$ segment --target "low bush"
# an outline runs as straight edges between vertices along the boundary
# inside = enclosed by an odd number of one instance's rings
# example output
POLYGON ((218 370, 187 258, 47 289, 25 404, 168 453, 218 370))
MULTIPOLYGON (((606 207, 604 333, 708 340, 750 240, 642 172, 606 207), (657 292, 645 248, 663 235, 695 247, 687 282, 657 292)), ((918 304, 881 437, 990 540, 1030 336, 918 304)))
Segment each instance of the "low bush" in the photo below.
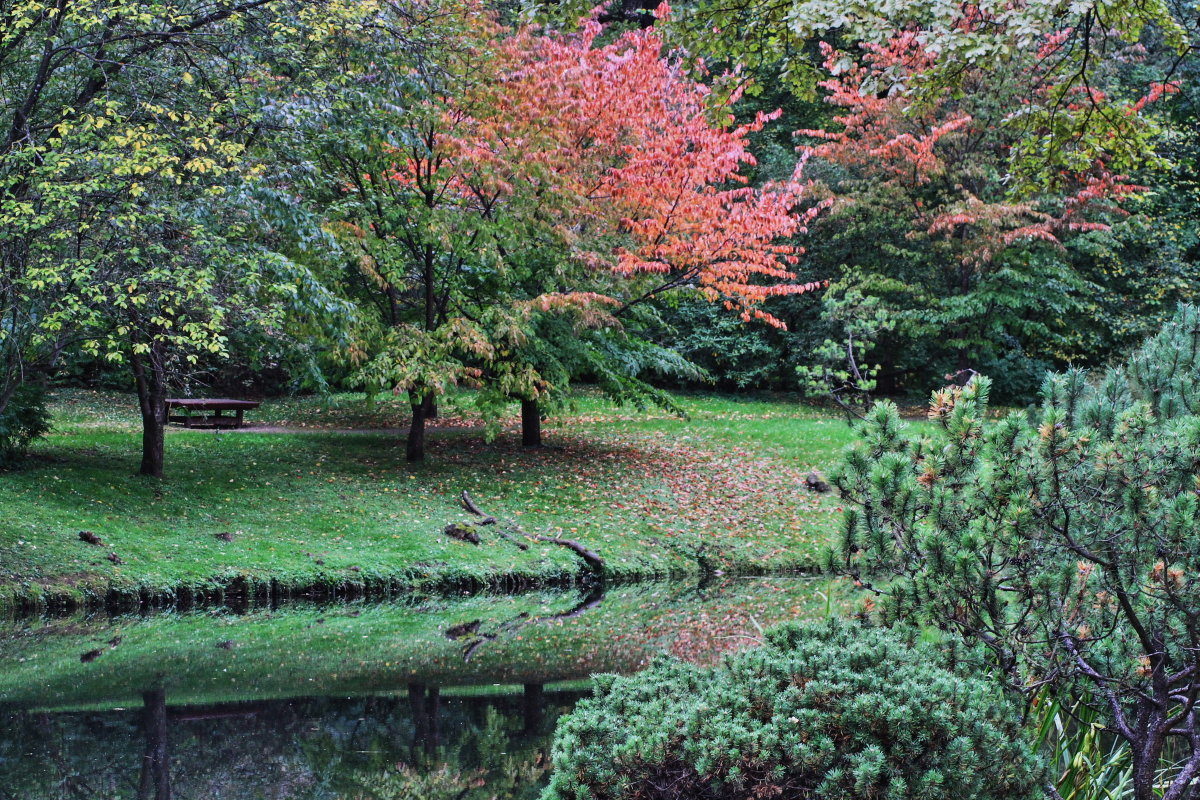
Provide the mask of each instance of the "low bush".
POLYGON ((45 392, 39 387, 27 384, 18 388, 9 401, 0 411, 0 469, 12 466, 24 457, 30 444, 36 439, 48 432, 50 428, 50 417, 46 404, 45 392))
POLYGON ((765 646, 737 653, 716 669, 702 669, 663 657, 642 673, 629 677, 597 676, 595 695, 559 724, 553 751, 554 775, 542 800, 637 800, 785 798, 967 800, 1040 798, 1042 770, 1016 710, 997 686, 977 671, 974 651, 914 643, 896 632, 841 622, 787 626, 769 631, 765 646))

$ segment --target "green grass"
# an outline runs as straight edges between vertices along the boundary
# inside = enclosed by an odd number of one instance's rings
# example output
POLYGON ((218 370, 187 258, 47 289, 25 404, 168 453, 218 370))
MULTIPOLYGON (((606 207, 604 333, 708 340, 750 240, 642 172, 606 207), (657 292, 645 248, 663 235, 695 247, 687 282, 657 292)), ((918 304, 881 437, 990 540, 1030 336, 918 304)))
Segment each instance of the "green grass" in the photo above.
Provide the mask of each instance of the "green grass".
POLYGON ((408 683, 468 687, 473 695, 492 686, 579 681, 597 672, 631 672, 643 668, 655 654, 667 652, 696 663, 713 663, 724 653, 755 643, 761 628, 785 620, 819 618, 838 608, 849 594, 843 582, 822 579, 760 578, 734 579, 702 587, 660 582, 612 587, 601 596, 550 592, 429 599, 415 603, 298 605, 237 615, 218 611, 43 620, 35 618, 0 626, 0 704, 30 709, 101 708, 136 705, 143 691, 163 687, 172 705, 302 696, 403 692, 408 683), (472 622, 476 627, 451 638, 446 631, 472 622), (560 616, 578 608, 576 616, 560 616))
POLYGON ((525 531, 574 538, 603 555, 614 579, 630 579, 696 572, 696 550, 729 573, 808 568, 828 539, 838 516, 837 500, 810 495, 801 484, 809 468, 828 468, 851 435, 843 420, 788 401, 682 396, 691 420, 609 407, 589 393, 546 426, 547 442, 563 448, 524 452, 510 429, 488 442, 481 422, 469 413, 469 396, 445 404, 424 465, 404 463, 402 403, 392 402, 369 408, 355 396, 268 402, 250 418, 271 430, 212 433, 171 428, 167 440, 167 478, 158 481, 137 477, 139 433, 133 398, 121 394, 61 392, 54 404, 55 432, 36 446, 26 467, 0 475, 0 606, 92 600, 111 590, 169 595, 183 587, 217 586, 241 577, 251 584, 273 580, 285 587, 404 584, 427 588, 468 580, 484 582, 506 575, 537 583, 566 578, 580 569, 576 558, 562 547, 532 543, 525 553, 485 528, 483 544, 476 548, 440 534, 446 523, 466 520, 456 498, 465 489, 492 515, 518 522, 525 531), (104 540, 103 548, 79 541, 85 529, 104 540))

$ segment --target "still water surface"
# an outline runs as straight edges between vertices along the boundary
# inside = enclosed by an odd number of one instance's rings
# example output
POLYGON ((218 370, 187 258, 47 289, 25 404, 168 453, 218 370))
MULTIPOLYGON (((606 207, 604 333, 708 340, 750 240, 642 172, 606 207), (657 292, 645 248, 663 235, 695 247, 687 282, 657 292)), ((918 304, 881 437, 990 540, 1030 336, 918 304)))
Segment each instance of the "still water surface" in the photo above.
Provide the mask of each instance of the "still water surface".
POLYGON ((723 653, 754 643, 763 628, 776 622, 823 615, 831 605, 829 584, 793 577, 691 585, 665 583, 572 592, 431 599, 386 604, 298 605, 235 614, 228 611, 27 619, 0 625, 0 800, 68 799, 287 800, 482 800, 486 798, 535 798, 546 781, 554 723, 588 693, 588 677, 595 672, 634 673, 662 652, 699 663, 715 663, 723 653))

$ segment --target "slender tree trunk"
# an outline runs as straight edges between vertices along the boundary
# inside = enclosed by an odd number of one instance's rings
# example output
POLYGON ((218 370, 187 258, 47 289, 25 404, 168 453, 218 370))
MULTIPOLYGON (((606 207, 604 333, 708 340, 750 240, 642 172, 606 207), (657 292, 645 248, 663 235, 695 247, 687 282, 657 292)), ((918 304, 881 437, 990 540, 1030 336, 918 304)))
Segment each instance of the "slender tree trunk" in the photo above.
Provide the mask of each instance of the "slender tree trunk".
POLYGON ((145 746, 138 795, 140 800, 170 800, 171 796, 169 765, 169 752, 168 725, 164 691, 160 689, 143 693, 144 708, 143 719, 145 746))
POLYGON ((14 376, 0 392, 0 415, 3 415, 20 384, 14 376))
POLYGON ((144 359, 141 354, 134 353, 131 359, 136 384, 143 427, 142 444, 142 457, 139 474, 159 478, 164 474, 164 443, 167 408, 165 383, 160 353, 153 347, 144 359))
POLYGON ((425 460, 425 434, 426 412, 425 399, 415 393, 410 393, 410 400, 412 412, 412 419, 408 434, 406 448, 406 458, 408 462, 420 462, 425 460))
POLYGON ((5 355, 2 375, 0 375, 0 415, 5 411, 15 394, 27 378, 21 351, 21 342, 17 341, 15 332, 17 324, 15 313, 12 322, 13 330, 4 341, 2 351, 5 355))
POLYGON ((425 414, 425 420, 436 420, 438 417, 438 407, 435 395, 431 394, 426 397, 424 404, 425 414))
POLYGON ((541 421, 540 407, 536 400, 521 399, 522 447, 533 448, 542 446, 541 421))

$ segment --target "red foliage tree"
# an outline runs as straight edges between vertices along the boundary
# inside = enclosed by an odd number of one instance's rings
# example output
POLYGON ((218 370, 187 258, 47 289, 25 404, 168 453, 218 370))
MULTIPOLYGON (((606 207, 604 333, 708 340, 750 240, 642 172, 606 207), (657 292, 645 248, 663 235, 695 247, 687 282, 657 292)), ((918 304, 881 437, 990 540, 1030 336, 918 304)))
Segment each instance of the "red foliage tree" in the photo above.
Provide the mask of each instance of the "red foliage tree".
MULTIPOLYGON (((406 243, 406 260, 419 266, 396 271, 428 291, 417 331, 405 334, 428 342, 398 358, 377 359, 372 381, 414 393, 414 422, 422 399, 440 391, 447 375, 502 380, 508 396, 536 397, 547 389, 547 378, 514 357, 530 334, 529 317, 541 313, 571 313, 587 326, 619 327, 621 312, 666 290, 688 285, 745 317, 782 325, 760 307, 767 297, 811 291, 817 284, 797 282, 793 268, 802 251, 791 241, 820 210, 798 170, 788 182, 760 187, 749 186, 742 169, 755 163, 747 139, 773 116, 760 114, 748 124, 735 124, 731 109, 738 96, 720 97, 689 75, 682 56, 665 54, 663 42, 653 29, 627 32, 609 44, 597 44, 602 25, 589 18, 576 33, 562 34, 526 27, 507 32, 485 16, 473 23, 465 45, 454 54, 451 87, 427 96, 418 113, 409 113, 400 144, 386 148, 389 163, 379 172, 347 181, 347 191, 363 193, 367 209, 401 204, 401 213, 376 214, 389 220, 355 227, 359 235, 406 243), (437 344, 440 329, 471 343, 471 353, 454 355, 449 344, 437 344), (429 360, 429 371, 413 367, 429 360)), ((373 262, 373 277, 390 286, 398 284, 373 262)))
MULTIPOLYGON (((957 87, 925 93, 919 103, 902 90, 919 82, 938 60, 920 31, 898 31, 884 45, 863 44, 861 59, 824 43, 827 101, 839 108, 829 128, 798 130, 797 135, 817 140, 803 149, 807 155, 837 167, 832 187, 844 209, 864 199, 882 205, 910 226, 905 242, 894 247, 927 253, 924 261, 941 275, 908 292, 926 298, 919 325, 938 325, 940 330, 921 329, 920 337, 938 336, 957 351, 957 369, 972 367, 983 343, 996 340, 997 333, 1021 327, 1037 316, 1029 290, 1046 278, 1031 271, 1036 247, 1060 248, 1064 236, 1106 228, 1105 219, 1121 212, 1120 201, 1137 190, 1099 159, 1073 172, 1060 170, 1052 188, 1035 197, 1012 197, 1005 176, 1013 149, 1035 133, 1009 123, 1029 104, 1029 83, 1018 62, 1011 65, 1011 74, 975 69, 963 75, 957 87)), ((889 260, 875 251, 883 242, 865 242, 859 253, 864 264, 889 260)), ((1030 64, 1047 57, 1046 52, 1029 55, 1030 64)), ((1044 86, 1033 91, 1046 94, 1057 90, 1044 86)))
MULTIPOLYGON (((628 32, 609 45, 596 46, 602 26, 588 19, 577 34, 561 35, 522 28, 500 42, 493 55, 493 80, 475 82, 473 89, 451 103, 443 141, 447 145, 449 173, 458 190, 495 207, 506 204, 524 219, 552 216, 559 220, 555 231, 583 265, 620 277, 659 276, 659 282, 640 295, 627 295, 636 282, 612 283, 612 295, 624 304, 685 283, 695 283, 710 300, 720 300, 744 314, 781 324, 757 307, 766 297, 810 291, 816 284, 797 284, 792 267, 802 251, 790 242, 821 209, 807 200, 808 188, 798 169, 790 181, 760 188, 748 187, 742 169, 755 163, 746 138, 779 114, 760 114, 751 122, 735 126, 732 107, 741 92, 716 100, 706 85, 687 76, 680 56, 665 56, 662 38, 652 29, 628 32)), ((669 13, 664 3, 657 14, 669 13)))

